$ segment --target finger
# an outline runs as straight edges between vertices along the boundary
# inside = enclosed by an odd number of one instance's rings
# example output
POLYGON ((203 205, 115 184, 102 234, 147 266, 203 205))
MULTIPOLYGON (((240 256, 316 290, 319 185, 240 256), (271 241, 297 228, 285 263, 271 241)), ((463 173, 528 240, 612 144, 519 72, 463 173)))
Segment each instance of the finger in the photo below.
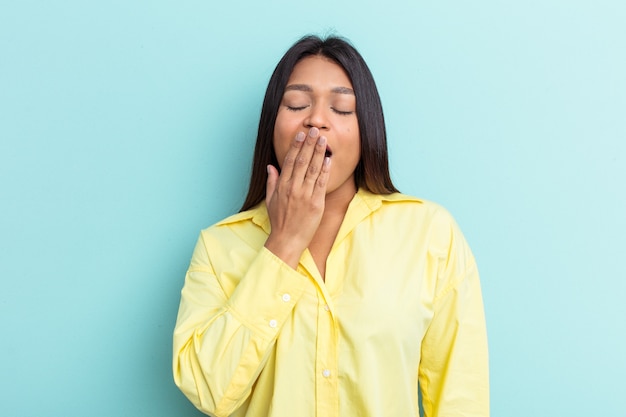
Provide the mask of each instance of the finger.
POLYGON ((310 164, 319 136, 319 129, 312 127, 305 139, 294 162, 293 171, 291 175, 291 179, 300 184, 303 182, 310 164))
POLYGON ((304 180, 305 184, 312 188, 321 172, 326 152, 326 148, 327 140, 325 136, 320 136, 317 140, 304 180))
POLYGON ((270 204, 269 203, 274 193, 279 175, 277 169, 271 165, 267 165, 268 176, 266 186, 266 204, 270 204))
POLYGON ((312 194, 313 199, 318 199, 323 200, 325 199, 327 187, 330 175, 331 163, 331 158, 326 156, 325 156, 323 160, 321 171, 315 182, 315 185, 312 194))
POLYGON ((280 178, 285 181, 289 181, 291 179, 294 166, 296 159, 305 140, 305 136, 306 136, 304 132, 298 132, 293 141, 292 142, 291 146, 286 155, 282 165, 280 178))

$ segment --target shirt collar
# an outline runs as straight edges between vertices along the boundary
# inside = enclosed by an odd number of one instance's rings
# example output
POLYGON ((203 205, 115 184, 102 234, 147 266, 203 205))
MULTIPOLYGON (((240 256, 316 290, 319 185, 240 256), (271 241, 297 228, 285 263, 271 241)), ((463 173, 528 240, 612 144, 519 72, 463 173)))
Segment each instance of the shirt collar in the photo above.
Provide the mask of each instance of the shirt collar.
MULTIPOLYGON (((423 200, 410 196, 399 193, 385 194, 375 194, 360 188, 351 201, 346 214, 344 222, 347 220, 350 223, 356 223, 377 210, 384 204, 407 202, 409 201, 422 203, 423 200)), ((260 227, 268 234, 270 233, 270 221, 264 200, 256 206, 249 210, 235 214, 217 223, 216 225, 226 225, 250 220, 255 224, 260 227)))

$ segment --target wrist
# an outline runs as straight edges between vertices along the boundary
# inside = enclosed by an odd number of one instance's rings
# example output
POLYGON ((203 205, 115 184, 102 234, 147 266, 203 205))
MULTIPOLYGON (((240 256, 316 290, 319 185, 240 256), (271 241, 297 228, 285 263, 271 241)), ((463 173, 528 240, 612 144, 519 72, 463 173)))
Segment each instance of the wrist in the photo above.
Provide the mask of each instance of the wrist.
POLYGON ((274 237, 270 234, 264 245, 265 247, 284 262, 294 269, 296 269, 298 265, 301 256, 304 251, 305 247, 301 247, 301 245, 296 244, 292 241, 282 240, 274 237))

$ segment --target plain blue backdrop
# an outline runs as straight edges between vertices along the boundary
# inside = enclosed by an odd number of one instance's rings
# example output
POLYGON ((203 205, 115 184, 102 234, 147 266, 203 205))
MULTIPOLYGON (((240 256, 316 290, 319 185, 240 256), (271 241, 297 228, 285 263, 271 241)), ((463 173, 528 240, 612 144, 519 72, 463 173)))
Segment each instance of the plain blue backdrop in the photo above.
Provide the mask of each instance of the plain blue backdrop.
POLYGON ((368 61, 382 96, 389 133, 392 176, 402 191, 444 204, 457 218, 475 252, 481 272, 489 334, 493 416, 625 416, 626 398, 623 393, 626 370, 626 122, 626 5, 622 0, 459 1, 229 2, 189 1, 46 1, 3 2, 0 18, 0 416, 199 416, 173 384, 171 374, 171 337, 185 271, 199 230, 238 210, 245 194, 261 101, 270 74, 283 52, 304 33, 337 33, 350 38, 368 61))

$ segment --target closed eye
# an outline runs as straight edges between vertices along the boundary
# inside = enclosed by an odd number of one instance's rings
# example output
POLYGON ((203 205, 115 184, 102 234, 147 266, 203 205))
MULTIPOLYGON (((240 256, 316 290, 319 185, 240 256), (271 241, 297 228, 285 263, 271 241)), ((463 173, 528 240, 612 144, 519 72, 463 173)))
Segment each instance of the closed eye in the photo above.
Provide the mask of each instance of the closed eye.
POLYGON ((346 116, 350 115, 354 113, 354 111, 343 111, 333 108, 331 109, 337 114, 341 115, 346 116))
POLYGON ((286 106, 287 109, 291 111, 299 111, 303 110, 309 106, 286 106))

